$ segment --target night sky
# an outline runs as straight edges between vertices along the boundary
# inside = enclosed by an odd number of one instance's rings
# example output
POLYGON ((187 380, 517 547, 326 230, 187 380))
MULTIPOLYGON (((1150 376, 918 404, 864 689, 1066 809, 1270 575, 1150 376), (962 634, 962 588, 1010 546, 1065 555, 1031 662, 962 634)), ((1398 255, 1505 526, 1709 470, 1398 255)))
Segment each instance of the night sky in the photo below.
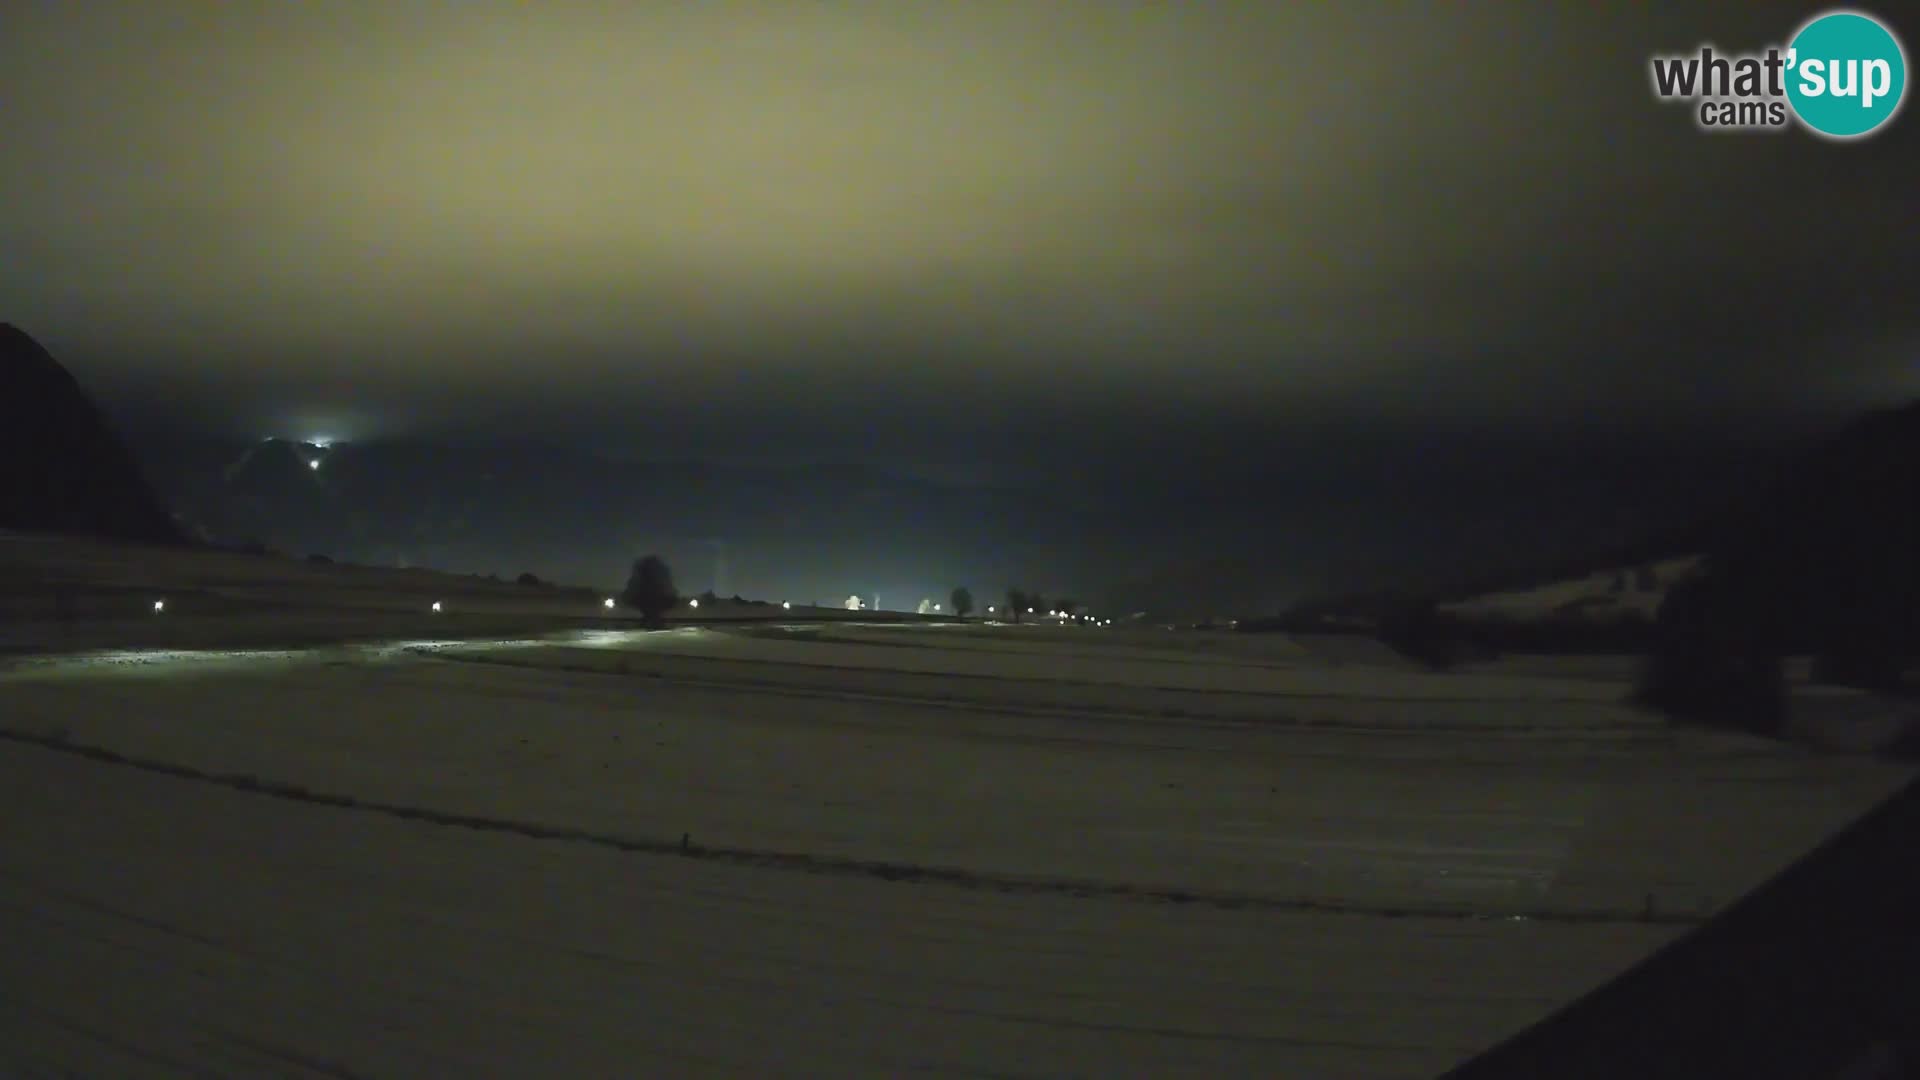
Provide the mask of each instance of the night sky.
MULTIPOLYGON (((235 434, 529 438, 634 456, 875 462, 960 484, 1041 483, 1096 501, 1152 488, 1141 516, 1259 501, 1266 528, 1306 529, 1332 490, 1392 539, 1399 470, 1468 444, 1476 461, 1664 455, 1676 475, 1767 432, 1796 432, 1920 393, 1920 164, 1913 115, 1852 145, 1792 132, 1709 136, 1649 92, 1649 54, 1778 43, 1817 8, 1790 4, 1529 5, 894 3, 649 5, 353 3, 311 5, 13 4, 0 24, 0 316, 35 334, 120 415, 235 434)), ((1555 481, 1527 491, 1510 478, 1461 476, 1457 505, 1524 505, 1555 481)))

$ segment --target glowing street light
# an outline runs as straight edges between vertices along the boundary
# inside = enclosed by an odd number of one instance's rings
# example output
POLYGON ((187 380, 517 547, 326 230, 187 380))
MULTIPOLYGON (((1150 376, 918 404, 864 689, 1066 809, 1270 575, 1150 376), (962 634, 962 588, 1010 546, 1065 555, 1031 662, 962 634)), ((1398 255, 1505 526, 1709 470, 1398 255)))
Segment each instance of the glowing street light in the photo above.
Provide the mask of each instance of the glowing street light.
POLYGON ((933 603, 933 611, 937 613, 942 610, 942 605, 939 603, 933 603))
POLYGON ((791 601, 783 601, 782 606, 784 610, 791 610, 792 606, 791 601))
POLYGON ((319 470, 321 466, 320 460, 316 458, 309 461, 308 463, 310 470, 315 471, 319 470))
POLYGON ((610 611, 616 607, 616 599, 609 597, 603 601, 603 606, 610 611))
POLYGON ((699 600, 696 598, 691 598, 688 602, 690 608, 697 609, 699 606, 699 600))
POLYGON ((430 610, 435 613, 439 613, 442 612, 443 608, 442 602, 436 600, 431 605, 430 610))
POLYGON ((153 612, 157 614, 164 612, 165 606, 165 600, 155 600, 152 606, 153 612))

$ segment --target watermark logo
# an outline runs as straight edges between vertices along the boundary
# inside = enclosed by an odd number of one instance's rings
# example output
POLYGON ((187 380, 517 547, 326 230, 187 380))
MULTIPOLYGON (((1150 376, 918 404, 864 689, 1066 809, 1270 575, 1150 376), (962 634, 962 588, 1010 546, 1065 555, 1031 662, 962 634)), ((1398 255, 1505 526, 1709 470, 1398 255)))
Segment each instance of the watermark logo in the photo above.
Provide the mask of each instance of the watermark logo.
POLYGON ((1817 136, 1837 140, 1860 138, 1884 128, 1897 114, 1905 97, 1907 65, 1901 42, 1881 19, 1853 10, 1833 10, 1814 17, 1798 29, 1786 44, 1746 53, 1724 53, 1706 44, 1693 54, 1653 56, 1649 66, 1656 98, 1691 102, 1697 126, 1706 131, 1782 130, 1795 121, 1817 136))

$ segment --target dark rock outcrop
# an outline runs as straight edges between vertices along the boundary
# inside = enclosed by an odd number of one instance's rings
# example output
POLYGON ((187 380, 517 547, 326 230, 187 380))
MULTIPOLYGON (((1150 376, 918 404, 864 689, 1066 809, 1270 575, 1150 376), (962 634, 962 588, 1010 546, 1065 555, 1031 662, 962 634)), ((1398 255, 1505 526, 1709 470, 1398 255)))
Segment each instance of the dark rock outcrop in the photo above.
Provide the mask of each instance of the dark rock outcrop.
POLYGON ((132 455, 73 377, 33 338, 10 324, 0 323, 0 529, 95 536, 154 543, 182 543, 181 533, 149 487, 132 455))

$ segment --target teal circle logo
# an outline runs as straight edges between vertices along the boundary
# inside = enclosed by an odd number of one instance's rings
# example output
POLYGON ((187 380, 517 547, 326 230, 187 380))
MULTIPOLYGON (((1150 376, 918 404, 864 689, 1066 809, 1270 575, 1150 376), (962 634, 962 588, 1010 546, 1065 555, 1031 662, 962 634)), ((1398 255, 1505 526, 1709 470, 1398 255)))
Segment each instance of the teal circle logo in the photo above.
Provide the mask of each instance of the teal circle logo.
POLYGON ((1906 58, 1900 42, 1886 26, 1871 16, 1852 11, 1832 11, 1808 21, 1789 43, 1786 92, 1790 105, 1801 123, 1817 134, 1838 140, 1865 136, 1886 124, 1900 110, 1906 83, 1906 58))

